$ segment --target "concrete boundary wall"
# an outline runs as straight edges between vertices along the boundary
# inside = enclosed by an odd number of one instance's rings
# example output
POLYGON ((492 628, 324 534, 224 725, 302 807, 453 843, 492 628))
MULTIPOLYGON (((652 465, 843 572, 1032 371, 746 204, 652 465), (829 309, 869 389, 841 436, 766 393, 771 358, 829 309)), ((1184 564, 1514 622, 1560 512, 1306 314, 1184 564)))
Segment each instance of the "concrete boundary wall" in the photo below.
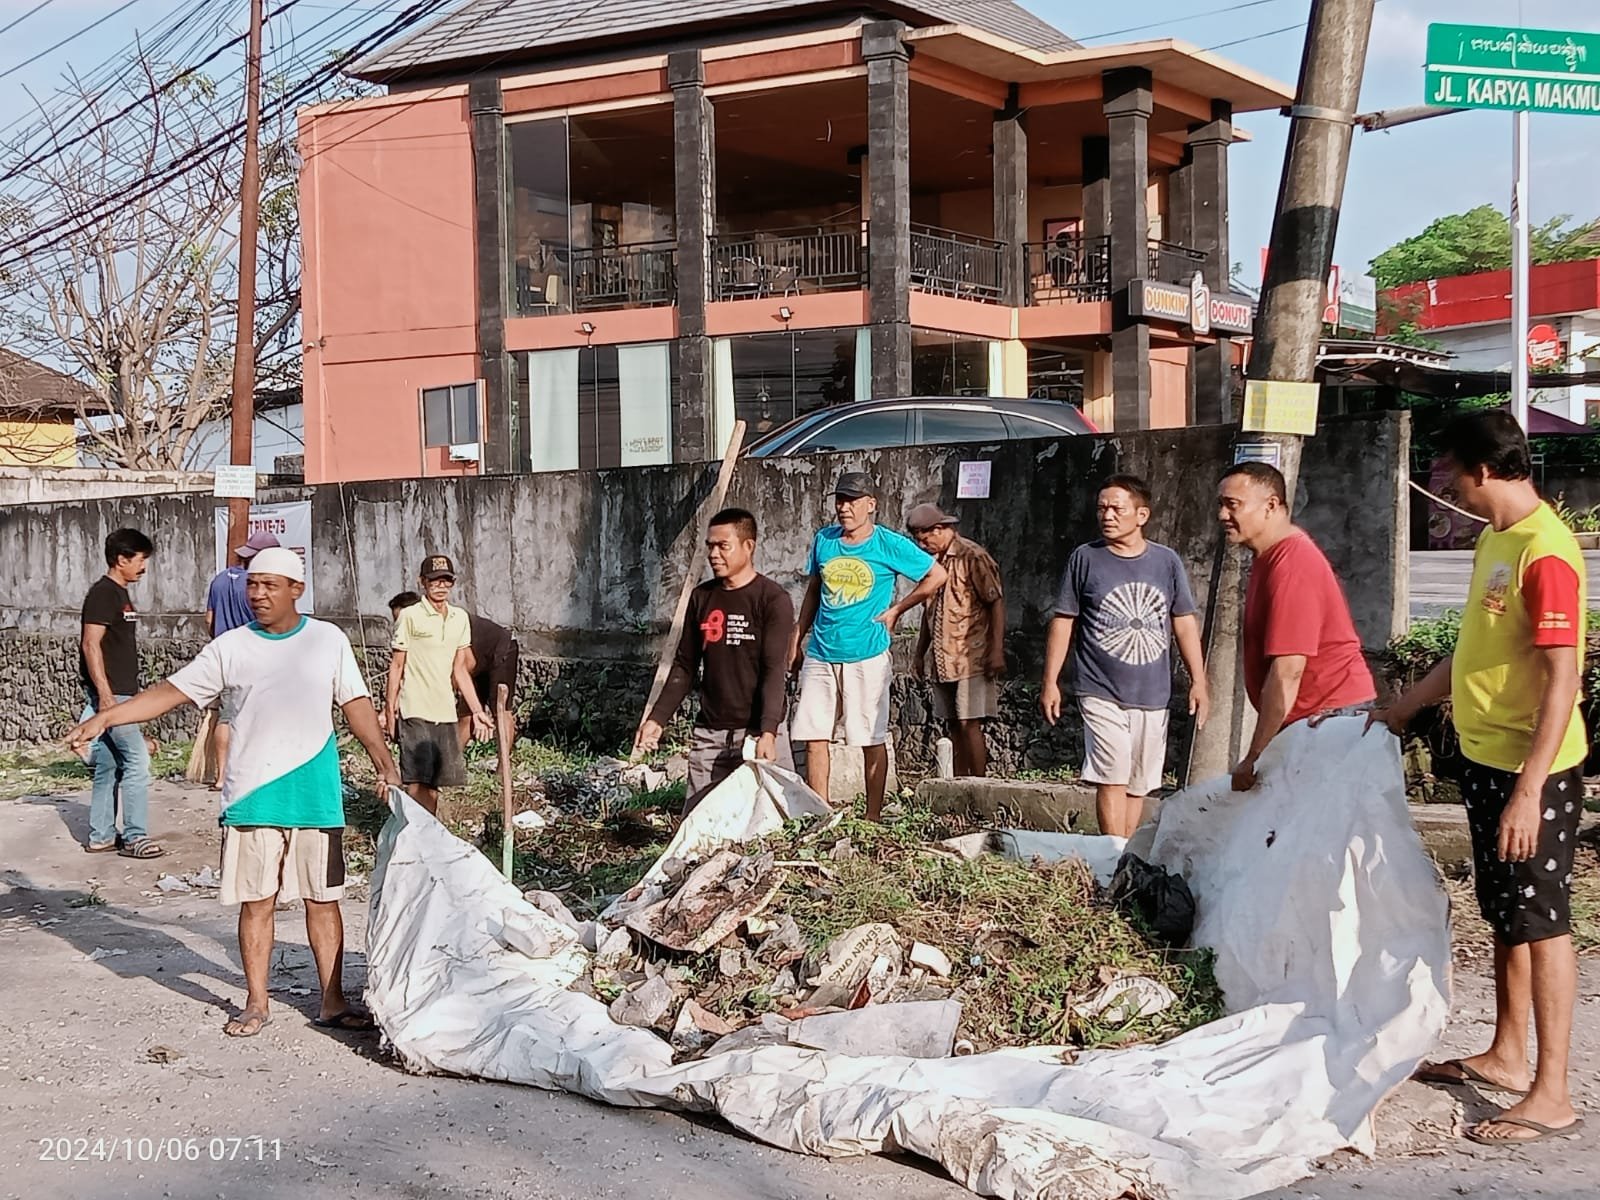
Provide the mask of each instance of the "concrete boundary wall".
MULTIPOLYGON (((424 554, 451 554, 460 573, 459 602, 515 629, 530 663, 531 706, 553 688, 560 702, 548 713, 551 730, 604 740, 635 722, 647 673, 669 621, 693 542, 703 536, 693 517, 712 487, 715 464, 683 465, 595 472, 328 485, 273 494, 271 500, 311 495, 317 614, 345 625, 377 670, 386 654, 388 597, 413 585, 424 554), (588 712, 591 678, 604 711, 588 712)), ((1020 727, 1015 739, 998 730, 1000 761, 1012 767, 1071 757, 1073 746, 1028 728, 1041 648, 1062 565, 1073 547, 1093 535, 1097 483, 1116 471, 1143 475, 1157 494, 1150 535, 1180 552, 1204 606, 1216 549, 1214 482, 1229 460, 1230 428, 1215 426, 967 447, 929 447, 741 463, 728 499, 755 512, 762 526, 758 565, 799 597, 809 537, 831 517, 826 492, 839 471, 864 468, 881 488, 880 520, 897 529, 914 504, 932 500, 961 516, 963 533, 989 547, 1002 567, 1007 589, 1011 670, 1002 725, 1020 727), (992 462, 991 498, 956 500, 958 464, 975 458, 992 462)), ((158 545, 152 570, 135 591, 145 642, 195 644, 203 637, 204 589, 214 569, 212 496, 171 495, 12 507, 0 511, 0 644, 23 637, 75 640, 82 596, 101 569, 105 533, 124 524, 147 530, 158 545)), ((1326 549, 1348 592, 1364 642, 1375 651, 1405 625, 1407 416, 1336 420, 1306 446, 1301 521, 1326 549)), ((38 675, 60 656, 19 649, 0 663, 0 698, 53 695, 38 675)), ((905 679, 897 685, 897 718, 912 766, 933 735, 919 689, 905 679)), ((36 736, 38 721, 0 719, 0 739, 36 736)))

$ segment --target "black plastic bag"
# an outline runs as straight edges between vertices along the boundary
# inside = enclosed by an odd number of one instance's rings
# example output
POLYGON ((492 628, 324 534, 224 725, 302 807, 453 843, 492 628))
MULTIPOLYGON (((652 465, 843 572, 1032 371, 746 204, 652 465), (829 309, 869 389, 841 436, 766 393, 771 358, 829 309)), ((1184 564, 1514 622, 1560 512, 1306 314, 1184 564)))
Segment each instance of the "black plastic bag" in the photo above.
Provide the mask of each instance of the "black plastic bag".
POLYGON ((1181 946, 1188 942, 1195 922, 1196 910, 1193 895, 1183 878, 1159 866, 1149 864, 1132 853, 1125 853, 1119 861, 1109 890, 1109 900, 1120 914, 1143 925, 1156 938, 1169 946, 1181 946))

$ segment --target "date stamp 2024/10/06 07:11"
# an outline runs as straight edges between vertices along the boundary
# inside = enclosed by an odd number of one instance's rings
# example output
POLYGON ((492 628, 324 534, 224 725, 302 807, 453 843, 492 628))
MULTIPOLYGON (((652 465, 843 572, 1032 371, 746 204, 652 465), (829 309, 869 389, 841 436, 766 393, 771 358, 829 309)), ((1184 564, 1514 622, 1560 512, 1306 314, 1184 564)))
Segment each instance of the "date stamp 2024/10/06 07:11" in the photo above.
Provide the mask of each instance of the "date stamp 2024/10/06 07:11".
POLYGON ((283 1154, 280 1138, 222 1136, 114 1137, 62 1136, 37 1139, 39 1161, 68 1163, 125 1161, 142 1163, 183 1162, 281 1161, 283 1154))

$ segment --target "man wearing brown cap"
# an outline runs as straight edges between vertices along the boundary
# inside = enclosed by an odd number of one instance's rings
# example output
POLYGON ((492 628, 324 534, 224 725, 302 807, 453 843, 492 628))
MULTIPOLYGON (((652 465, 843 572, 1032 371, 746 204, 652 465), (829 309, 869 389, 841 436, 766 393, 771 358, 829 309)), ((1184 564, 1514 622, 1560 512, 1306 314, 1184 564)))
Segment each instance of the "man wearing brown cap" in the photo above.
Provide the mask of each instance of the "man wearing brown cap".
POLYGON ((806 744, 807 780, 812 789, 825 798, 829 794, 830 744, 841 725, 847 746, 862 747, 867 819, 879 820, 887 782, 892 636, 901 615, 930 598, 945 581, 945 569, 904 535, 875 525, 877 502, 871 482, 864 472, 845 472, 832 493, 837 522, 816 534, 808 559, 809 581, 798 621, 791 661, 799 676, 799 694, 792 721, 791 737, 806 744), (910 593, 899 602, 893 597, 899 576, 915 584, 910 593))
POLYGON ((440 788, 465 785, 465 761, 457 732, 456 694, 466 700, 474 727, 483 737, 493 733, 493 724, 479 699, 471 677, 468 655, 472 635, 467 612, 448 603, 456 579, 452 561, 444 555, 430 555, 424 560, 418 577, 423 600, 400 612, 395 624, 383 722, 386 735, 399 741, 401 777, 407 792, 430 813, 436 813, 440 788))
POLYGON ((935 714, 946 723, 953 743, 955 775, 978 778, 986 774, 987 756, 983 722, 998 715, 999 679, 1004 673, 1005 610, 1000 573, 994 558, 982 547, 956 533, 957 519, 928 502, 914 507, 906 518, 911 537, 946 570, 946 583, 927 601, 912 664, 916 677, 927 678, 926 661, 930 647, 933 652, 933 670, 930 682, 935 714))

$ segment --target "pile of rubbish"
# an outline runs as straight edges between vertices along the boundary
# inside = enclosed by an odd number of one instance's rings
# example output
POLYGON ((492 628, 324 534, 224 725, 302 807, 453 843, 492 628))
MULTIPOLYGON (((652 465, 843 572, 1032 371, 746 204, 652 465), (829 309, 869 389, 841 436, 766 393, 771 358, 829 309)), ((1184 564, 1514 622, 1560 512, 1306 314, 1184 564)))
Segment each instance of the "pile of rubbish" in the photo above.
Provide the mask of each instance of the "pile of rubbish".
POLYGON ((1106 889, 1077 857, 1049 864, 990 854, 989 834, 945 837, 940 817, 909 807, 887 827, 830 810, 807 791, 814 810, 752 839, 714 847, 673 843, 638 884, 614 899, 596 922, 579 922, 552 891, 530 890, 527 899, 577 932, 593 955, 570 988, 599 1000, 618 1024, 654 1030, 669 1040, 680 1061, 718 1050, 776 1040, 821 1049, 937 1057, 1024 1045, 1100 1048, 1163 1039, 1215 1018, 1223 1010, 1208 951, 1174 949, 1189 936, 1186 924, 1162 941, 1154 911, 1136 911, 1155 885, 1188 896, 1181 880, 1130 856, 1106 889), (1109 896, 1119 891, 1129 902, 1114 907, 1109 896))

